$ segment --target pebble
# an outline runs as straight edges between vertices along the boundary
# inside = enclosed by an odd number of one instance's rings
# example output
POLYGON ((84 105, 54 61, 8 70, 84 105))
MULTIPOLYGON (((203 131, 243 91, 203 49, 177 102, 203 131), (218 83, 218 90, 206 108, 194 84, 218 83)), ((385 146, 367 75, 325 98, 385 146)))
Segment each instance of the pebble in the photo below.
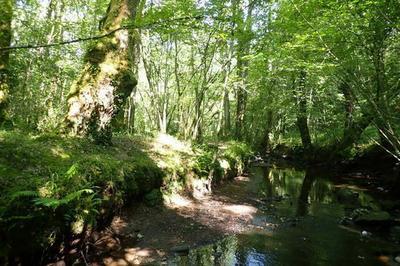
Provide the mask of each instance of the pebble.
POLYGON ((364 230, 364 231, 361 232, 361 235, 364 237, 366 237, 370 234, 368 232, 364 230))
POLYGON ((394 259, 394 261, 400 264, 400 255, 397 255, 394 259))

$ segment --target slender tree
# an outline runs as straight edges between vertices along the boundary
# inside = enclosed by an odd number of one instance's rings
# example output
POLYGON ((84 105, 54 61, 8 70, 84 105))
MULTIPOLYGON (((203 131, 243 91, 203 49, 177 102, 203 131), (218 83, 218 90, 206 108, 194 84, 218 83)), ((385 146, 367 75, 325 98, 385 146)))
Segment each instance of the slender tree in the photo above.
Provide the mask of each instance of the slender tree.
POLYGON ((302 144, 305 150, 309 150, 312 146, 310 132, 308 124, 307 107, 307 103, 306 80, 306 74, 305 70, 301 70, 298 82, 296 86, 295 94, 297 106, 296 119, 297 125, 300 133, 302 144))
POLYGON ((242 1, 236 0, 233 6, 235 9, 234 14, 238 21, 237 26, 237 71, 239 79, 239 84, 236 96, 237 103, 236 114, 236 130, 235 134, 237 139, 242 139, 244 133, 243 128, 245 117, 246 107, 248 95, 247 91, 248 61, 245 57, 249 54, 250 50, 250 44, 252 32, 252 18, 253 10, 255 5, 255 1, 250 1, 248 6, 245 18, 241 6, 242 1))
MULTIPOLYGON (((9 80, 9 50, 1 50, 0 53, 0 125, 4 122, 6 118, 5 109, 8 103, 8 96, 10 87, 9 80)), ((12 35, 11 26, 13 11, 13 0, 0 0, 0 47, 6 47, 10 46, 11 40, 12 35)))

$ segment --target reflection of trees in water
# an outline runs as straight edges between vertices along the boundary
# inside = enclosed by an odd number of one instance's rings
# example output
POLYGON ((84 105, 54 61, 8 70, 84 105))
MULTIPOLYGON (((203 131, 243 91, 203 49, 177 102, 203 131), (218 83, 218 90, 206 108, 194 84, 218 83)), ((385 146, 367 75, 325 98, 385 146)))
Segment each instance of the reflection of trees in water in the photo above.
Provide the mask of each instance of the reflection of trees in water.
POLYGON ((311 175, 309 171, 306 171, 305 178, 304 176, 303 182, 298 200, 297 213, 296 211, 297 216, 303 216, 307 214, 308 214, 308 207, 309 203, 308 200, 311 189, 315 180, 315 176, 311 175))
POLYGON ((235 265, 236 259, 236 253, 238 244, 238 240, 235 236, 231 236, 223 239, 213 244, 205 246, 190 250, 188 256, 182 256, 176 257, 174 264, 179 265, 235 265))
MULTIPOLYGON (((285 169, 263 168, 262 174, 265 178, 263 184, 259 187, 262 191, 262 195, 267 197, 288 195, 294 199, 297 199, 298 204, 296 211, 296 215, 302 216, 307 214, 309 212, 308 208, 309 200, 316 202, 330 203, 332 200, 332 188, 331 184, 328 180, 320 178, 310 169, 304 172, 291 169, 285 169)), ((261 174, 260 172, 256 172, 257 174, 261 174)))
POLYGON ((218 242, 218 244, 214 246, 215 258, 215 265, 233 265, 235 261, 235 256, 238 244, 238 239, 234 236, 230 236, 218 242))
POLYGON ((273 196, 273 187, 271 181, 271 173, 270 168, 264 167, 262 169, 262 180, 264 181, 262 187, 261 185, 261 190, 264 192, 262 196, 269 197, 273 196))
POLYGON ((332 201, 332 186, 331 182, 325 179, 316 178, 315 182, 311 191, 310 192, 310 196, 313 201, 315 201, 323 203, 331 203, 332 201))
POLYGON ((307 169, 302 183, 298 200, 297 212, 295 213, 299 216, 303 216, 309 214, 309 205, 311 202, 328 203, 332 203, 332 186, 330 181, 319 177, 319 176, 310 169, 307 169))
POLYGON ((304 176, 304 172, 287 169, 283 170, 284 169, 265 168, 265 183, 267 184, 269 196, 280 196, 289 195, 293 197, 297 197, 304 176))

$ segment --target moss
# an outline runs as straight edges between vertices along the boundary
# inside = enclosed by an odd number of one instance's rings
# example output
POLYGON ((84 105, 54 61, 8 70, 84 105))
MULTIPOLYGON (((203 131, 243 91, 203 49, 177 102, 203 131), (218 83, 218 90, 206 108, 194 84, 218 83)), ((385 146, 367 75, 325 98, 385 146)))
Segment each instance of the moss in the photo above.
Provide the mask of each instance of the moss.
POLYGON ((240 143, 222 143, 192 148, 189 144, 181 142, 170 136, 162 135, 151 138, 115 137, 112 146, 103 146, 95 145, 88 140, 79 138, 65 138, 53 135, 44 135, 36 136, 14 131, 0 131, 0 233, 12 247, 20 247, 22 253, 60 244, 58 239, 63 239, 65 235, 80 231, 86 226, 93 227, 109 222, 116 210, 125 204, 144 199, 150 205, 160 204, 163 194, 170 194, 193 188, 193 181, 198 180, 207 180, 211 178, 211 182, 219 182, 229 176, 228 168, 232 171, 238 167, 242 168, 249 153, 248 147, 240 143), (21 245, 30 238, 34 238, 36 242, 32 243, 35 247, 21 245))

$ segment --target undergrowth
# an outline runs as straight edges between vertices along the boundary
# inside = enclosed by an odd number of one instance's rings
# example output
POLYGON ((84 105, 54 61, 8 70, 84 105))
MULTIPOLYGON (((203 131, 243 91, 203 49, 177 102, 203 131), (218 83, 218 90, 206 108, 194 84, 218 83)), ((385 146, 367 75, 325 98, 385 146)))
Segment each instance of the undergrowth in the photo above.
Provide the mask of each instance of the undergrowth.
POLYGON ((237 142, 231 142, 193 147, 170 136, 162 135, 152 138, 119 136, 114 139, 112 146, 97 146, 85 139, 73 138, 64 138, 52 135, 33 136, 13 131, 0 131, 0 237, 5 240, 0 246, 0 262, 6 257, 23 255, 30 261, 42 261, 59 252, 68 252, 68 241, 77 237, 83 238, 91 230, 108 224, 117 210, 130 203, 142 200, 152 205, 159 204, 163 196, 194 188, 191 181, 195 179, 210 179, 214 183, 220 182, 225 178, 231 177, 243 171, 245 163, 252 151, 244 144, 237 142))

